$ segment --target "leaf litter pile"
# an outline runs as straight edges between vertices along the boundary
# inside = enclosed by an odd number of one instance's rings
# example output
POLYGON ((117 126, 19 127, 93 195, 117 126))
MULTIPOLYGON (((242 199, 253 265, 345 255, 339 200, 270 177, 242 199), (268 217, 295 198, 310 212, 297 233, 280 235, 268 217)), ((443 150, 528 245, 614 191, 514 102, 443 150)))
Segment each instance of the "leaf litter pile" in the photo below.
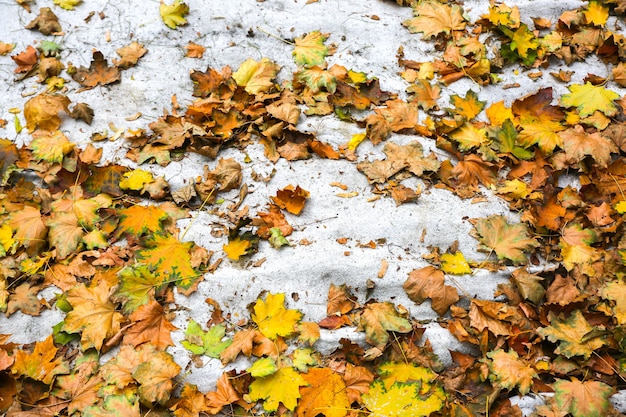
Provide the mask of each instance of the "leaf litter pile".
MULTIPOLYGON (((480 18, 470 22, 460 3, 397 0, 398 7, 412 7, 413 17, 402 24, 438 51, 438 58, 424 63, 409 60, 400 47, 396 58, 406 84, 406 99, 382 89, 376 76, 325 62, 338 46, 327 42, 329 35, 315 30, 292 41, 296 71, 278 85, 279 66, 267 58, 246 60, 238 66, 191 71, 193 102, 183 110, 174 99, 171 111, 140 129, 92 135, 92 143, 81 149, 60 128, 68 117, 90 124, 94 114, 89 104, 69 100, 67 89, 115 88, 123 70, 137 66, 148 49, 138 41, 127 44, 111 59, 94 49, 89 67, 77 67, 62 60, 62 27, 53 9, 43 7, 26 27, 44 35, 38 44, 16 52, 13 44, 0 42, 1 60, 13 60, 18 84, 36 77, 37 90, 22 108, 11 109, 15 131, 26 129, 33 140, 19 148, 12 139, 0 138, 0 309, 7 317, 17 312, 33 316, 50 307, 66 313, 44 341, 17 346, 8 334, 0 336, 0 413, 13 416, 265 415, 342 416, 522 415, 509 397, 531 393, 554 393, 533 412, 538 416, 619 416, 609 398, 626 384, 626 239, 623 235, 626 190, 626 99, 618 92, 626 83, 626 38, 619 33, 626 7, 623 0, 589 1, 576 10, 564 10, 556 22, 536 16, 529 25, 516 7, 494 2, 480 18), (462 247, 434 248, 425 258, 431 265, 410 272, 402 288, 415 303, 430 302, 441 323, 458 340, 475 347, 475 354, 451 352, 453 363, 445 367, 423 335, 424 328, 403 306, 371 298, 361 305, 345 283, 332 283, 328 290, 327 317, 318 322, 307 321, 302 312, 287 307, 284 293, 265 293, 249 306, 249 314, 237 321, 221 311, 219 300, 207 299, 214 312, 208 323, 188 322, 182 344, 194 358, 211 357, 226 365, 247 356, 249 367, 224 371, 213 392, 199 392, 169 352, 177 309, 174 294, 192 295, 206 275, 219 274, 221 260, 243 261, 266 241, 274 248, 291 245, 289 216, 297 216, 315 196, 296 184, 281 189, 254 215, 244 203, 247 191, 239 162, 219 155, 226 148, 244 149, 251 143, 262 144, 267 160, 343 159, 366 176, 378 198, 392 198, 396 204, 419 204, 420 190, 405 185, 408 178, 419 177, 426 187, 442 188, 466 200, 493 191, 520 217, 515 222, 500 214, 474 219, 472 235, 486 258, 479 262, 466 259, 462 247), (490 84, 508 89, 499 76, 505 68, 518 68, 532 78, 547 73, 570 92, 559 96, 548 86, 508 103, 480 101, 475 90, 490 84), (175 222, 205 209, 223 218, 223 253, 216 254, 182 238, 175 222), (173 193, 164 178, 152 175, 150 164, 167 165, 190 151, 216 161, 215 168, 173 193), (299 120, 326 115, 357 124, 362 131, 337 148, 298 128, 299 120), (497 301, 475 299, 449 282, 480 269, 509 271, 509 283, 498 286, 497 301), (315 350, 321 328, 335 330, 347 325, 364 334, 364 345, 344 338, 329 355, 315 350), (582 84, 570 83, 571 71, 551 71, 550 64, 569 64, 596 58, 605 64, 606 74, 587 74, 582 84), (100 142, 121 138, 129 150, 125 156, 142 168, 103 161, 100 142), (357 162, 358 146, 365 140, 383 149, 384 159, 357 162), (470 79, 475 87, 442 103, 442 89, 461 79, 470 79), (224 208, 220 194, 239 189, 239 202, 224 208), (415 137, 403 146, 388 140, 393 133, 415 137), (50 303, 37 296, 47 287, 59 289, 50 303), (440 153, 424 153, 422 142, 435 143, 440 153)), ((192 11, 183 1, 159 5, 163 23, 175 31, 192 11)), ((191 41, 186 48, 188 58, 201 58, 206 48, 191 41)), ((55 7, 73 10, 81 0, 54 0, 55 7)), ((16 0, 34 16, 30 0, 16 0)))

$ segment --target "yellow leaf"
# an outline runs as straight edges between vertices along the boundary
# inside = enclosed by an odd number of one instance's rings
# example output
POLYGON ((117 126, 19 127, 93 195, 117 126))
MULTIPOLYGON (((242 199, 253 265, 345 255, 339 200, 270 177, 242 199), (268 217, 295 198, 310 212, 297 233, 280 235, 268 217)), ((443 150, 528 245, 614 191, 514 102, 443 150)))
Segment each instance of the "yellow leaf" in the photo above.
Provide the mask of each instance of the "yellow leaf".
POLYGON ((228 244, 223 245, 223 249, 226 254, 228 258, 237 261, 242 256, 246 254, 252 243, 248 240, 237 237, 236 239, 230 240, 228 244))
POLYGON ((354 151, 359 145, 367 137, 367 133, 363 131, 363 133, 354 134, 351 138, 347 144, 347 148, 354 151))
POLYGON ((602 26, 606 23, 609 16, 609 9, 600 4, 596 1, 590 1, 587 8, 583 13, 585 17, 586 22, 595 26, 602 26))
POLYGON ((577 84, 569 86, 570 93, 562 95, 560 100, 560 104, 565 107, 577 107, 579 115, 583 118, 593 114, 596 110, 603 113, 607 116, 612 116, 617 113, 617 108, 613 101, 621 96, 617 93, 600 86, 596 86, 587 81, 585 85, 579 85, 577 84))
POLYGON ((434 1, 426 1, 424 2, 416 2, 413 9, 414 18, 403 22, 403 26, 407 27, 411 33, 416 33, 421 32, 428 38, 443 33, 450 34, 450 31, 457 30, 462 30, 466 27, 466 22, 463 16, 463 10, 457 5, 452 6, 434 1))
POLYGON ((58 349, 54 346, 53 337, 51 335, 43 341, 36 343, 32 353, 28 353, 23 350, 19 349, 15 352, 15 362, 11 369, 14 374, 27 376, 35 380, 42 382, 49 385, 57 374, 65 374, 69 372, 69 367, 67 363, 63 361, 61 357, 55 359, 56 354, 58 349))
POLYGON ((307 67, 319 65, 323 64, 326 56, 329 52, 328 48, 324 44, 329 35, 317 31, 313 31, 303 37, 295 39, 295 47, 293 53, 294 60, 297 65, 307 67))
POLYGON ((250 384, 249 391, 249 396, 252 401, 264 400, 263 407, 266 411, 270 412, 277 411, 280 402, 289 410, 293 411, 297 405, 297 401, 301 396, 299 387, 308 385, 304 378, 290 367, 279 368, 277 372, 269 376, 257 379, 250 384))
POLYGON ((503 100, 498 102, 494 103, 487 108, 485 112, 490 121, 491 125, 496 126, 501 126, 507 119, 514 120, 514 116, 511 109, 506 106, 503 100))
POLYGON ((518 179, 512 180, 506 180, 503 187, 498 188, 497 193, 500 194, 506 194, 510 197, 517 199, 525 199, 531 192, 526 183, 518 179))
POLYGON ((551 314, 549 318, 551 325, 547 327, 537 329, 537 332, 543 337, 558 345, 554 352, 557 354, 561 354, 568 358, 576 356, 581 356, 588 360, 592 353, 606 344, 606 339, 599 337, 586 337, 597 328, 592 326, 586 319, 580 310, 575 310, 567 319, 551 314))
POLYGON ((442 409, 445 401, 445 394, 441 387, 435 387, 431 389, 430 384, 412 383, 396 383, 387 389, 381 380, 376 380, 370 386, 369 392, 363 395, 363 403, 371 412, 370 417, 422 417, 429 416, 433 413, 442 409))
POLYGON ((137 191, 142 189, 144 185, 155 181, 151 173, 140 169, 136 169, 123 174, 124 179, 121 180, 119 184, 120 188, 125 189, 133 190, 137 191))
POLYGON ((471 269, 469 265, 462 252, 458 251, 453 254, 448 253, 444 253, 440 258, 442 262, 441 268, 445 273, 457 275, 471 274, 471 269))
POLYGON ((11 227, 7 224, 3 224, 0 228, 0 257, 4 257, 7 253, 11 253, 17 245, 17 241, 13 237, 13 231, 11 227))
POLYGON ((398 363, 390 362, 380 365, 379 372, 384 383, 385 388, 388 389, 395 383, 402 383, 413 382, 430 383, 438 377, 434 372, 427 368, 408 363, 398 363))
POLYGON ((322 413, 326 417, 342 417, 346 416, 350 408, 350 403, 346 391, 346 385, 341 376, 335 372, 328 368, 311 368, 303 377, 309 385, 300 389, 302 397, 299 402, 296 415, 298 417, 315 417, 322 413))
POLYGON ((622 214, 626 213, 626 200, 621 200, 623 201, 618 202, 614 207, 616 211, 620 214, 622 214))
POLYGON ((258 360, 251 365, 247 370, 251 376, 256 378, 269 376, 277 371, 276 363, 273 358, 265 357, 258 360))
POLYGON ((185 16, 189 13, 189 9, 188 5, 181 0, 177 0, 170 5, 165 4, 162 0, 159 11, 162 19, 165 24, 171 29, 175 29, 179 26, 187 24, 187 21, 184 16, 185 16))
POLYGON ((192 267, 190 251, 193 245, 193 242, 182 242, 172 235, 160 235, 156 234, 147 244, 151 247, 138 252, 137 257, 142 263, 155 268, 154 273, 162 278, 161 279, 176 283, 179 288, 187 289, 191 287, 201 275, 197 274, 192 267))
POLYGON ((459 143, 459 149, 463 151, 467 151, 490 143, 485 130, 486 129, 478 128, 469 123, 465 123, 462 127, 456 130, 449 135, 451 139, 452 139, 459 143))
POLYGON ((54 163, 62 163, 64 156, 74 149, 74 144, 68 140, 66 136, 62 132, 58 130, 51 134, 46 132, 38 134, 29 145, 29 149, 33 150, 33 155, 39 160, 54 163))
POLYGON ((614 301, 615 304, 612 308, 619 325, 623 325, 626 324, 626 283, 620 280, 621 281, 614 281, 610 282, 603 288, 601 293, 602 297, 614 301))
POLYGON ((59 6, 64 9, 68 10, 72 10, 83 1, 81 0, 54 0, 53 2, 54 4, 59 6))
POLYGON ((513 350, 506 352, 500 348, 487 354, 488 358, 492 360, 488 362, 491 372, 488 378, 498 386, 506 389, 511 390, 517 387, 522 395, 528 394, 533 383, 533 378, 537 377, 535 370, 525 361, 520 359, 517 353, 513 350))
POLYGON ((237 85, 241 86, 250 94, 257 94, 264 93, 270 90, 274 84, 273 81, 280 69, 278 65, 265 58, 258 62, 253 60, 254 59, 250 58, 243 63, 242 63, 238 70, 232 74, 232 78, 236 81, 237 85))
POLYGON ((81 283, 68 290, 67 301, 73 308, 66 316, 63 330, 70 333, 81 332, 81 348, 84 351, 92 346, 99 351, 105 339, 112 337, 120 330, 120 325, 124 317, 121 313, 117 311, 116 305, 108 300, 111 293, 111 287, 106 280, 102 280, 95 286, 88 287, 81 283))
POLYGON ((284 306, 284 293, 275 294, 269 293, 265 301, 258 299, 254 306, 254 314, 252 314, 252 319, 259 327, 259 331, 268 338, 274 340, 279 336, 288 336, 294 332, 294 325, 302 318, 302 313, 297 310, 287 310, 284 306))

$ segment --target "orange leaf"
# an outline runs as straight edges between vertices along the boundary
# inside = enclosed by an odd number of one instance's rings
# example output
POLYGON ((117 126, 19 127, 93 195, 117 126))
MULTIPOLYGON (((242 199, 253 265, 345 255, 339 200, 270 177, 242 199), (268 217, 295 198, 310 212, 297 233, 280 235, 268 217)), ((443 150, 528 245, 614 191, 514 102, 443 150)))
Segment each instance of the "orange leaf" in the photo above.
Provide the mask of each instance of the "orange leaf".
POLYGON ((88 88, 92 88, 98 85, 105 85, 113 83, 120 80, 121 73, 117 67, 109 67, 107 62, 103 55, 100 51, 93 51, 93 60, 92 60, 89 68, 81 67, 72 75, 72 78, 82 86, 88 88))
POLYGON ((151 355, 147 362, 141 363, 131 374, 139 384, 138 393, 143 402, 152 403, 166 404, 170 397, 174 388, 174 383, 173 379, 178 375, 181 369, 179 365, 175 362, 172 355, 162 350, 151 355))
POLYGON ((226 405, 232 404, 240 399, 239 395, 232 386, 226 373, 223 373, 218 380, 217 383, 216 391, 206 393, 206 396, 208 409, 207 411, 211 414, 218 414, 222 409, 226 405))
POLYGON ((277 191, 277 195, 271 198, 274 203, 281 208, 286 210, 290 213, 297 215, 303 210, 306 199, 309 198, 310 193, 299 186, 288 185, 284 188, 277 191))
POLYGON ((38 128, 50 132, 57 130, 61 124, 60 112, 70 113, 68 108, 70 101, 66 96, 58 94, 54 95, 42 93, 28 100, 24 106, 24 116, 26 120, 28 130, 31 132, 38 128))
POLYGON ((350 291, 346 284, 342 284, 337 286, 331 282, 328 293, 327 314, 329 316, 346 314, 357 306, 357 299, 350 291))
POLYGON ((6 312, 7 316, 12 314, 18 310, 25 314, 34 316, 38 316, 41 308, 41 303, 36 294, 40 291, 41 287, 36 285, 32 285, 28 282, 24 282, 17 287, 9 297, 8 304, 6 312))
POLYGON ((144 234, 150 234, 164 230, 162 223, 168 217, 167 213, 157 206, 148 206, 134 205, 127 208, 123 208, 117 211, 117 213, 120 219, 117 230, 117 235, 129 234, 135 237, 139 237, 144 234))
POLYGON ((15 354, 15 362, 11 369, 13 374, 23 375, 50 385, 55 375, 64 374, 69 372, 69 365, 60 358, 55 358, 57 351, 53 341, 52 335, 51 335, 42 342, 37 342, 32 353, 28 353, 23 350, 17 350, 15 354))
POLYGON ((612 407, 608 398, 615 393, 615 388, 598 381, 580 381, 572 377, 571 381, 559 379, 554 382, 553 386, 555 393, 555 401, 561 410, 571 413, 575 417, 603 417, 609 415, 609 411, 612 407))
MULTIPOLYGON (((180 396, 174 405, 169 408, 173 413, 175 417, 198 417, 202 412, 211 412, 207 407, 207 398, 198 390, 196 386, 188 383, 185 383, 180 393, 180 396)), ((215 412, 210 414, 216 414, 215 412)))
POLYGON ((163 307, 158 302, 154 300, 139 307, 129 316, 130 320, 136 322, 126 330, 125 329, 123 342, 131 344, 135 347, 144 343, 151 342, 157 349, 161 350, 174 345, 169 332, 178 329, 167 320, 163 307))
POLYGON ((224 365, 235 360, 240 352, 249 357, 252 353, 253 343, 255 338, 259 332, 255 329, 245 329, 234 334, 232 344, 220 353, 220 359, 224 365))
POLYGON ((300 388, 301 399, 299 400, 296 415, 299 417, 314 417, 321 413, 327 417, 344 417, 348 412, 350 405, 346 391, 346 386, 340 375, 327 368, 310 368, 308 372, 302 376, 309 385, 300 388))
POLYGON ((355 366, 347 362, 345 372, 343 378, 346 385, 346 391, 350 405, 354 402, 361 404, 361 395, 367 393, 369 390, 370 385, 374 379, 374 374, 366 368, 361 366, 355 366))

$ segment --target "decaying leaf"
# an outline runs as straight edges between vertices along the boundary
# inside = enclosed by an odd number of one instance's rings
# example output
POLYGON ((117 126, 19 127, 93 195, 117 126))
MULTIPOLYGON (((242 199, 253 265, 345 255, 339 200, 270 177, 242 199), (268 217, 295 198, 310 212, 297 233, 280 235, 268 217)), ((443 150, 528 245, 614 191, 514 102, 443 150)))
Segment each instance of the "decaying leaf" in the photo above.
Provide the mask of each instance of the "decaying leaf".
POLYGON ((387 343, 389 339, 389 331, 401 333, 406 333, 411 331, 412 327, 409 321, 398 313, 394 305, 388 301, 383 303, 371 303, 366 305, 359 319, 358 328, 365 331, 366 336, 366 340, 369 344, 382 349, 387 343))
POLYGON ((459 297, 456 288, 444 284, 445 277, 443 272, 432 266, 428 266, 411 272, 403 287, 410 299, 419 304, 430 298, 432 307, 437 313, 442 315, 446 313, 450 306, 458 301, 459 297))
POLYGON ((72 75, 73 79, 84 87, 88 88, 92 88, 98 85, 107 85, 119 81, 121 76, 119 69, 116 67, 110 67, 103 55, 100 51, 93 51, 93 58, 89 68, 81 67, 72 75))
POLYGON ((498 215, 493 215, 476 221, 472 235, 480 241, 479 250, 490 253, 494 252, 500 260, 508 259, 516 263, 526 263, 527 259, 524 253, 538 245, 536 241, 529 235, 528 228, 524 225, 520 223, 514 224, 509 224, 504 216, 498 215))

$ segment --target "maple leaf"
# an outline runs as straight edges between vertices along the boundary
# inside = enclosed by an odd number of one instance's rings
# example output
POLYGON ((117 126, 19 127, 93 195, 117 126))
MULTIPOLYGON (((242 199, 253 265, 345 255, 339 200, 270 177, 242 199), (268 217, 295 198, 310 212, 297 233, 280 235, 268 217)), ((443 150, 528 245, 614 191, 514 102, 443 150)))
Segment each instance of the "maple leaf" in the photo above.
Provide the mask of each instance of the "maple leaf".
POLYGON ((278 369, 273 358, 265 357, 254 362, 246 371, 254 378, 265 377, 275 373, 278 369))
POLYGON ((54 33, 62 32, 62 28, 60 22, 59 24, 58 18, 52 11, 49 7, 42 7, 39 12, 39 15, 33 20, 24 27, 27 29, 35 29, 44 35, 50 35, 54 33))
POLYGON ((72 78, 81 85, 86 88, 92 88, 98 85, 107 85, 119 81, 121 76, 120 70, 116 67, 109 67, 108 62, 100 51, 93 51, 93 60, 92 60, 89 68, 82 67, 78 68, 74 74, 72 74, 72 78))
POLYGON ((159 351, 152 354, 147 361, 138 365, 132 373, 133 378, 139 383, 138 392, 141 400, 149 404, 156 402, 160 404, 166 404, 169 399, 174 388, 174 383, 173 379, 178 375, 181 369, 179 365, 175 362, 172 355, 163 351, 159 351))
POLYGON ((90 372, 84 372, 76 371, 71 374, 57 377, 54 390, 51 392, 64 400, 69 400, 67 411, 69 415, 77 411, 81 411, 95 404, 99 399, 98 392, 103 384, 103 379, 98 375, 93 377, 90 372))
POLYGON ((565 107, 577 107, 580 117, 586 117, 592 115, 595 111, 599 111, 603 113, 607 116, 614 116, 617 112, 617 108, 614 101, 620 97, 618 93, 607 89, 601 86, 596 86, 587 81, 584 85, 573 84, 569 86, 570 93, 562 95, 560 100, 560 104, 565 107))
POLYGON ((299 186, 288 185, 282 189, 278 190, 276 196, 271 198, 274 204, 287 211, 295 215, 299 215, 304 207, 306 199, 309 198, 310 193, 299 186))
POLYGON ((385 160, 368 161, 357 164, 357 168, 366 175, 371 183, 382 183, 401 171, 405 168, 416 176, 422 176, 425 171, 437 172, 440 166, 440 162, 434 154, 424 157, 422 144, 417 141, 413 141, 405 145, 399 145, 392 142, 386 143, 383 151, 387 156, 385 160))
POLYGON ((163 222, 169 218, 168 214, 158 206, 148 206, 135 205, 117 210, 117 214, 119 218, 119 222, 117 228, 117 234, 121 236, 123 234, 129 234, 138 238, 143 235, 148 234, 152 234, 163 231, 163 222))
POLYGON ((304 36, 295 39, 295 47, 293 53, 294 62, 299 66, 306 67, 316 66, 324 64, 325 58, 329 52, 329 48, 324 45, 324 43, 328 38, 329 35, 318 31, 313 31, 304 36))
POLYGON ((347 362, 345 371, 343 378, 346 385, 346 391, 350 405, 354 402, 361 403, 361 396, 369 391, 369 387, 376 376, 371 371, 364 367, 360 366, 355 366, 347 362))
POLYGON ((620 280, 621 281, 612 281, 608 283, 602 288, 601 295, 604 298, 615 302, 612 308, 614 315, 620 325, 626 324, 626 283, 620 280))
POLYGON ((61 124, 60 112, 69 113, 69 107, 70 101, 66 96, 59 94, 54 95, 50 94, 42 93, 28 100, 24 106, 24 116, 26 120, 26 126, 31 133, 36 129, 40 129, 51 132, 56 131, 61 124))
POLYGON ((30 143, 29 148, 33 151, 33 155, 39 160, 54 163, 61 163, 64 157, 74 149, 75 145, 67 139, 67 137, 61 132, 57 130, 52 133, 44 132, 38 132, 37 134, 33 134, 34 140, 30 143))
POLYGON ((98 284, 89 287, 81 283, 72 288, 68 291, 66 301, 74 308, 66 315, 64 323, 64 331, 71 333, 81 332, 81 347, 83 351, 91 347, 100 350, 104 340, 116 334, 120 329, 120 325, 124 318, 117 310, 115 305, 108 300, 111 293, 111 285, 102 279, 98 284))
POLYGON ((611 160, 611 153, 617 153, 619 148, 610 140, 602 136, 599 132, 591 133, 587 133, 580 124, 559 133, 563 141, 562 147, 565 151, 567 157, 573 164, 581 161, 587 156, 591 156, 601 168, 606 168, 611 160))
POLYGON ((587 23, 596 26, 604 26, 606 23, 609 16, 609 9, 600 4, 596 1, 590 1, 586 9, 583 14, 587 23))
POLYGON ((237 236, 233 239, 229 239, 228 243, 223 245, 223 249, 229 259, 237 261, 241 258, 239 257, 249 254, 254 249, 250 240, 237 236))
POLYGON ((487 136, 486 130, 482 128, 476 128, 472 123, 466 123, 458 129, 457 129, 449 135, 450 138, 459 143, 459 149, 462 151, 468 151, 472 149, 486 145, 490 142, 487 136))
POLYGON ((543 337, 555 343, 559 342, 559 346, 555 349, 555 353, 562 354, 568 358, 581 355, 587 360, 595 350, 605 345, 606 341, 599 337, 594 337, 588 338, 587 335, 594 331, 596 328, 590 325, 583 315, 580 310, 574 310, 565 321, 556 315, 551 315, 549 318, 551 325, 547 327, 537 329, 537 332, 543 337))
POLYGON ((350 405, 346 391, 346 386, 341 376, 328 368, 311 368, 303 377, 308 385, 300 389, 301 398, 298 403, 296 414, 297 417, 316 417, 319 413, 323 413, 327 417, 343 417, 347 415, 350 405))
POLYGON ((161 17, 165 25, 172 29, 177 29, 178 26, 185 25, 187 24, 187 20, 183 17, 189 14, 189 9, 188 5, 181 0, 175 0, 172 4, 168 5, 161 0, 159 11, 161 17))
POLYGON ((555 133, 565 129, 560 123, 563 117, 562 111, 557 107, 550 104, 552 100, 552 87, 540 89, 537 93, 529 95, 514 102, 511 109, 513 113, 519 118, 519 123, 521 130, 518 137, 520 145, 526 148, 538 143, 540 149, 546 154, 551 154, 555 147, 561 145, 561 138, 555 133))
POLYGON ((5 256, 9 253, 14 253, 18 243, 18 241, 13 238, 13 231, 8 224, 3 224, 0 228, 0 258, 5 256))
POLYGON ((129 45, 117 49, 116 52, 120 57, 120 60, 113 60, 113 64, 118 68, 125 69, 136 65, 139 59, 148 52, 144 45, 133 40, 129 45))
POLYGON ((82 413, 83 417, 118 417, 122 416, 129 417, 141 417, 139 402, 135 395, 125 395, 123 394, 115 395, 107 395, 101 405, 90 406, 84 409, 82 413))
POLYGON ((472 299, 469 313, 470 323, 472 327, 481 331, 487 329, 496 336, 501 335, 511 335, 511 323, 518 319, 518 313, 514 308, 504 303, 486 300, 472 299))
POLYGON ((545 279, 537 275, 528 273, 526 269, 522 268, 512 271, 511 280, 516 287, 521 296, 535 304, 539 304, 543 298, 546 291, 542 284, 545 279))
POLYGON ((412 326, 410 322, 399 314, 393 304, 389 302, 371 303, 366 305, 359 318, 358 329, 365 330, 366 336, 366 341, 373 346, 383 349, 389 339, 389 331, 402 333, 406 333, 412 330, 412 326))
POLYGON ((294 326, 302 317, 302 313, 297 310, 287 310, 284 306, 284 293, 275 294, 269 293, 264 301, 258 298, 253 308, 254 312, 251 316, 252 320, 259 326, 259 331, 268 338, 274 340, 279 336, 287 337, 294 332, 294 326))
POLYGON ((197 417, 203 412, 207 411, 207 398, 199 391, 195 385, 187 383, 185 383, 175 404, 169 407, 169 410, 172 411, 175 417, 197 417))
POLYGON ((70 212, 62 213, 55 213, 45 222, 49 229, 48 238, 51 247, 56 247, 58 259, 64 259, 77 249, 85 233, 83 227, 79 224, 78 219, 74 213, 70 212))
POLYGON ((160 276, 163 281, 174 282, 180 287, 184 289, 190 288, 201 275, 196 273, 191 264, 191 258, 190 251, 193 246, 193 242, 181 242, 174 236, 169 234, 165 235, 155 234, 147 243, 148 248, 137 252, 137 259, 142 263, 153 268, 156 275, 160 276))
POLYGON ((402 23, 412 33, 417 33, 422 32, 426 38, 438 35, 442 33, 448 34, 452 31, 465 29, 466 22, 463 16, 463 10, 457 5, 452 6, 433 1, 426 1, 413 4, 413 13, 415 17, 402 23))
POLYGON ((521 360, 518 355, 513 349, 507 352, 501 349, 497 349, 486 354, 489 359, 488 364, 490 370, 489 379, 498 386, 510 390, 518 387, 520 394, 524 395, 528 393, 533 383, 533 379, 538 376, 534 369, 525 361, 521 360))
POLYGON ((16 73, 27 73, 31 71, 38 61, 38 55, 36 49, 29 45, 25 51, 23 51, 16 55, 11 57, 18 66, 14 71, 16 73))
POLYGON ((68 10, 72 10, 78 5, 83 2, 81 1, 83 0, 53 0, 54 4, 59 6, 64 9, 68 10))
POLYGON ((223 373, 217 381, 216 386, 216 391, 208 392, 206 395, 208 412, 212 414, 218 414, 224 406, 234 403, 241 398, 230 382, 227 374, 223 373))
POLYGON ((443 272, 432 266, 428 266, 411 272, 403 287, 409 298, 413 301, 420 304, 430 297, 432 307, 438 314, 443 315, 447 312, 450 306, 458 301, 459 297, 456 288, 444 284, 445 277, 443 272))
POLYGON ((300 387, 308 385, 307 381, 297 372, 290 367, 283 367, 273 374, 266 377, 256 379, 250 384, 249 391, 249 396, 252 401, 264 400, 263 405, 264 410, 270 412, 277 411, 280 402, 289 410, 293 411, 297 404, 298 399, 301 398, 300 387))
POLYGON ((434 412, 438 411, 444 406, 445 398, 445 392, 439 387, 433 388, 426 383, 395 383, 387 388, 382 380, 375 380, 371 385, 368 393, 363 395, 363 403, 365 407, 371 411, 370 417, 416 417, 429 416, 434 412))
POLYGON ((598 381, 580 381, 573 377, 571 381, 559 379, 553 383, 555 394, 554 400, 561 410, 571 413, 573 417, 601 417, 609 415, 609 411, 612 407, 608 398, 615 393, 615 388, 598 381))
POLYGON ((232 340, 223 340, 225 335, 226 329, 224 325, 218 325, 212 326, 206 333, 197 322, 191 319, 185 333, 185 340, 181 341, 181 345, 196 355, 201 355, 203 354, 213 358, 219 358, 221 353, 232 343, 232 340))
POLYGON ((139 307, 128 317, 134 323, 129 327, 125 329, 123 341, 136 347, 144 343, 149 342, 159 350, 163 350, 170 346, 174 345, 171 338, 170 332, 178 329, 166 318, 166 314, 163 308, 157 301, 154 300, 139 307))
POLYGON ((353 310, 357 305, 357 299, 350 291, 346 284, 342 284, 338 286, 332 283, 330 284, 328 293, 327 314, 329 316, 346 314, 353 310))
POLYGON ((538 246, 538 244, 529 234, 527 226, 521 223, 513 224, 509 224, 504 216, 500 215, 491 215, 491 216, 477 220, 474 225, 474 229, 471 233, 472 236, 479 240, 480 244, 478 250, 489 253, 494 252, 500 260, 508 259, 516 263, 523 263, 527 262, 527 258, 524 252, 528 251, 538 246))
POLYGON ((250 58, 243 63, 242 63, 238 70, 232 74, 232 78, 236 81, 237 85, 244 87, 246 92, 256 95, 268 92, 274 85, 273 81, 281 67, 265 58, 258 62, 250 58))
POLYGON ((167 285, 167 277, 156 274, 148 266, 139 264, 132 267, 126 267, 119 272, 119 284, 114 294, 114 300, 123 303, 123 312, 126 314, 133 312, 139 307, 148 303, 155 298, 155 294, 167 285))
POLYGON ((29 206, 24 206, 20 211, 11 213, 9 220, 9 225, 14 231, 13 238, 30 251, 35 252, 42 247, 46 240, 48 229, 43 219, 39 209, 29 206))
POLYGON ((61 358, 55 358, 58 350, 54 345, 52 334, 43 341, 36 343, 32 353, 28 353, 21 349, 16 351, 15 356, 15 360, 11 370, 12 374, 22 375, 47 384, 51 384, 56 375, 69 373, 69 365, 61 358))
POLYGON ((7 139, 0 138, 0 185, 5 185, 5 175, 7 172, 19 158, 18 150, 14 143, 7 139))
POLYGON ((464 98, 457 95, 450 95, 450 103, 455 107, 452 109, 447 109, 450 114, 455 114, 463 117, 467 121, 474 119, 484 108, 486 102, 479 100, 476 92, 472 90, 468 90, 464 98))
POLYGON ((199 44, 197 44, 191 41, 189 41, 188 45, 185 46, 186 51, 185 57, 192 58, 198 58, 198 59, 202 58, 204 53, 207 49, 205 47, 199 44))
POLYGON ((33 285, 28 282, 24 282, 15 288, 15 289, 9 297, 6 309, 6 315, 8 316, 19 310, 24 314, 35 316, 39 315, 42 305, 36 294, 41 290, 41 287, 37 285, 33 285))
POLYGON ((516 53, 527 65, 534 61, 536 55, 529 53, 529 50, 534 52, 539 45, 537 40, 534 35, 525 24, 521 24, 514 32, 507 30, 507 28, 503 28, 505 34, 511 38, 510 49, 516 53))
POLYGON ((458 251, 454 253, 445 253, 440 256, 442 263, 441 267, 444 272, 450 274, 458 275, 471 274, 471 269, 469 265, 462 252, 458 251))
POLYGON ((127 189, 137 191, 143 189, 145 185, 154 182, 154 178, 150 172, 140 169, 137 169, 130 171, 123 174, 123 179, 119 183, 120 189, 127 189))

